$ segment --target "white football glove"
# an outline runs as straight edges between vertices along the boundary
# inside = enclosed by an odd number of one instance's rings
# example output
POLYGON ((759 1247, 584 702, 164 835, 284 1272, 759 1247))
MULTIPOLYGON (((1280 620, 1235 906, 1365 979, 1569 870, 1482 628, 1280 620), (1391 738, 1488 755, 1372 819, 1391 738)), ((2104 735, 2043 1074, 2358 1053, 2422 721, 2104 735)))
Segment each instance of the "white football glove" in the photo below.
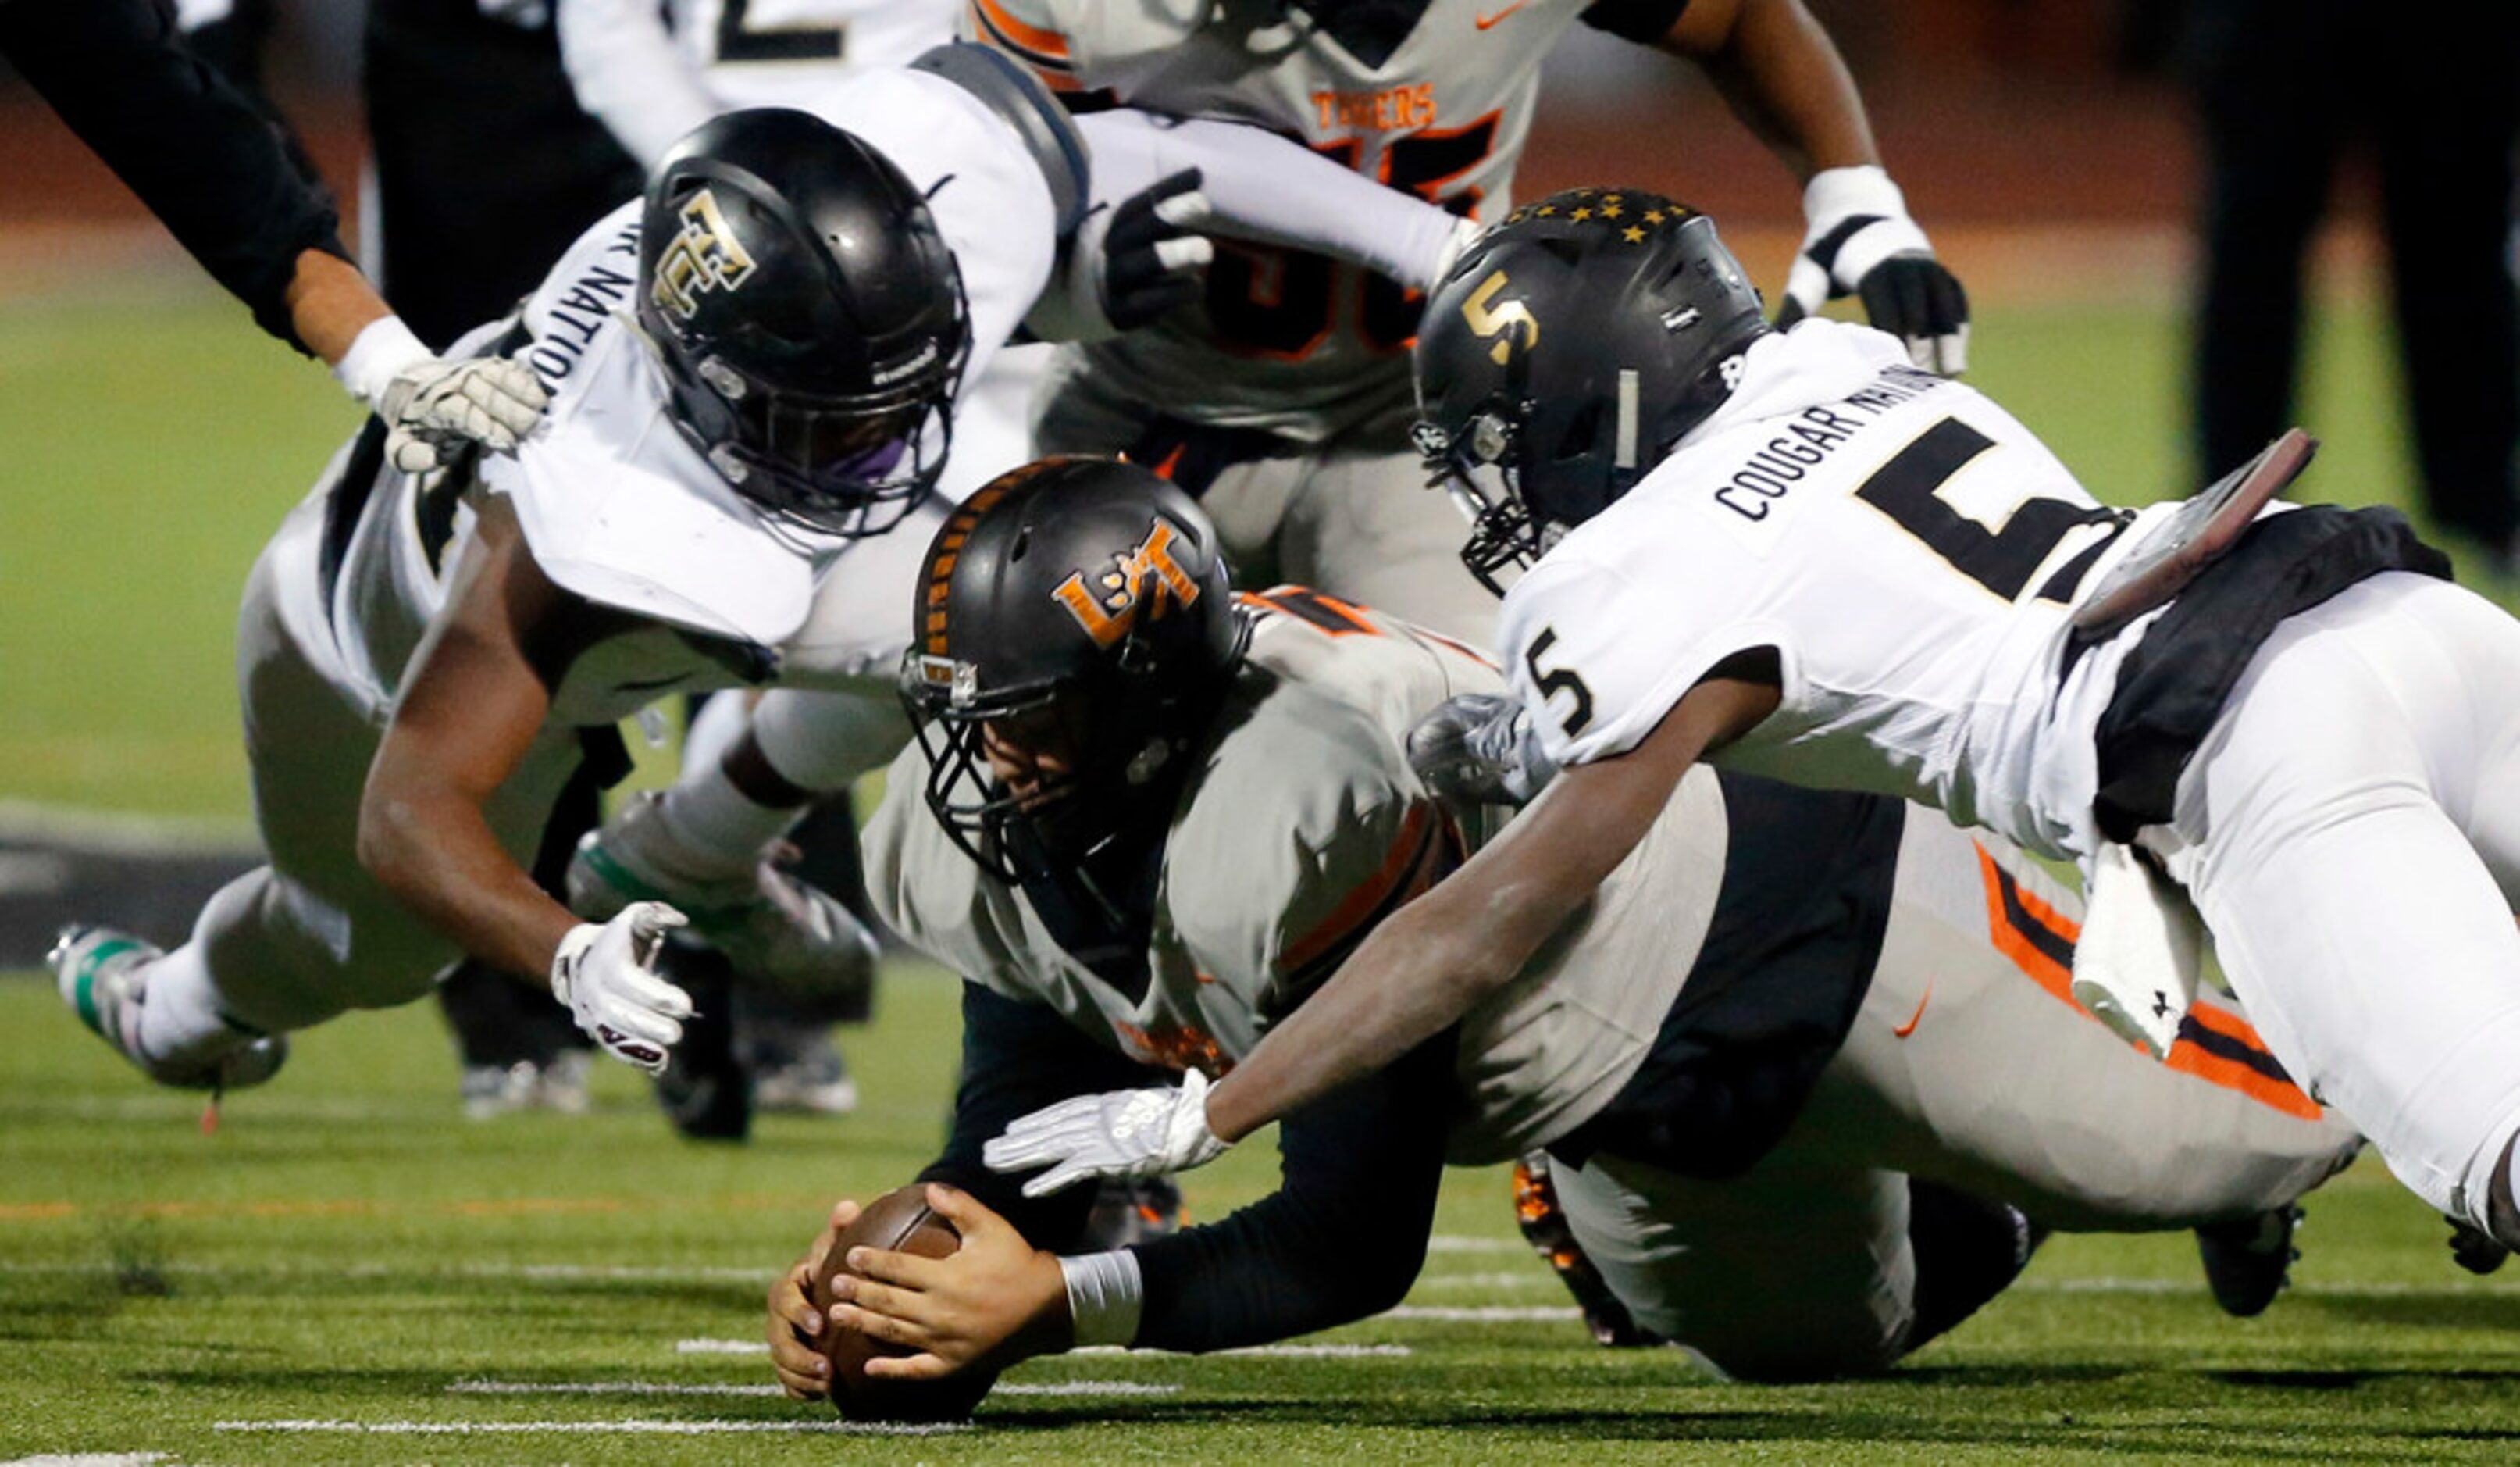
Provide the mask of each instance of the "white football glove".
POLYGON ((1823 170, 1813 177, 1804 193, 1808 231, 1790 271, 1777 325, 1784 328, 1817 311, 1828 300, 1859 294, 1872 326, 1903 338, 1916 367, 1955 377, 1965 371, 1969 315, 1966 296, 1958 281, 1936 259, 1926 236, 1908 214, 1902 192, 1881 167, 1867 165, 1823 170))
POLYGON ((1049 1169, 1023 1183, 1025 1197, 1044 1197, 1083 1180, 1106 1177, 1154 1177, 1192 1169, 1215 1159, 1230 1148, 1207 1127, 1204 1106, 1209 1083, 1203 1072, 1190 1070, 1178 1087, 1159 1086, 1080 1096, 1049 1106, 1012 1122, 1002 1135, 985 1142, 983 1160, 992 1170, 1009 1173, 1047 1166, 1049 1169))
POLYGON ((562 940, 549 980, 553 995, 571 1011, 580 1029, 615 1057, 652 1074, 662 1072, 670 1050, 682 1038, 682 1021, 695 1013, 688 993, 657 975, 654 965, 666 935, 686 922, 682 914, 661 902, 644 901, 631 904, 604 924, 579 924, 562 940))
POLYGON ((416 474, 438 469, 465 445, 476 443, 492 451, 511 452, 539 420, 550 396, 536 376, 520 362, 504 356, 448 360, 430 353, 397 317, 386 316, 365 327, 335 369, 338 379, 387 425, 387 462, 397 471, 416 474))
POLYGON ((566 889, 569 906, 579 915, 600 922, 640 901, 664 901, 688 917, 691 931, 719 951, 745 977, 767 983, 796 998, 855 1005, 871 993, 880 953, 874 937, 839 900, 779 868, 767 852, 751 869, 719 880, 696 879, 688 875, 689 858, 660 816, 662 796, 650 792, 629 802, 600 828, 582 838, 567 868, 566 889))
POLYGON ((1464 694, 1444 701, 1419 719, 1407 735, 1406 750, 1411 765, 1430 791, 1456 804, 1494 804, 1519 807, 1535 797, 1558 769, 1543 753, 1524 705, 1518 699, 1491 694, 1464 694))

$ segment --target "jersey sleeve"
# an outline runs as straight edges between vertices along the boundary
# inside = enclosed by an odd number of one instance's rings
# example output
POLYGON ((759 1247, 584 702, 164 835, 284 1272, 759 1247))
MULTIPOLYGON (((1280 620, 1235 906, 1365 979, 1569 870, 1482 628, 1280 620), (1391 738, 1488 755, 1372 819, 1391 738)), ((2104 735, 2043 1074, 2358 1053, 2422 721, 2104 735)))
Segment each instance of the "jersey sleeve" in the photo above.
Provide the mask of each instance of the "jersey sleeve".
POLYGON ((1055 93, 1071 96, 1088 90, 1078 73, 1068 28, 1052 0, 967 0, 962 24, 964 38, 993 46, 1031 70, 1055 93))
POLYGON ((302 350, 286 298, 300 253, 316 248, 346 259, 333 201, 283 129, 182 43, 167 8, 138 0, 80 0, 74 3, 0 2, 0 52, 222 286, 246 303, 261 329, 302 350))
POLYGON ((1171 1083, 1172 1074, 1134 1063, 1096 1041, 1048 1005, 1020 1000, 967 981, 963 992, 963 1046, 951 1127, 942 1153, 919 1172, 918 1180, 943 1182, 969 1193, 1010 1221, 1035 1247, 1063 1252, 1078 1249, 1097 1192, 1090 1186, 1071 1187, 1046 1198, 1024 1198, 1020 1189, 1026 1175, 992 1172, 983 1162, 983 1147, 1012 1122, 1051 1104, 1079 1095, 1171 1083))
POLYGON ((677 50, 657 7, 638 0, 557 0, 554 22, 562 61, 579 106, 602 123, 642 166, 652 168, 671 145, 720 110, 695 69, 677 50))
POLYGON ((1457 1031, 1446 1031, 1377 1074, 1365 1077, 1289 1115, 1279 1128, 1282 1185, 1274 1194, 1216 1222, 1135 1246, 1146 1290, 1136 1347, 1193 1352, 1252 1346, 1351 1322, 1398 1305, 1421 1267, 1441 1179, 1457 1031))
POLYGON ((1425 890, 1458 860, 1459 837, 1448 817, 1417 781, 1397 745, 1357 709, 1282 690, 1259 716, 1270 724, 1241 732, 1207 772, 1188 818, 1174 833, 1172 908, 1189 944, 1218 974, 1248 995, 1264 1024, 1280 1017, 1326 979, 1381 919, 1425 890), (1313 769, 1310 778, 1287 779, 1288 767, 1313 769))
POLYGON ((1661 569, 1649 578, 1593 559, 1552 557, 1528 572, 1507 596, 1498 632, 1514 692, 1530 710, 1545 752, 1561 766, 1622 756, 1642 742, 1693 685, 1727 658, 1757 647, 1778 649, 1790 694, 1795 675, 1793 649, 1782 625, 1740 610, 1751 605, 1752 586, 1739 562, 1710 555, 1661 569))

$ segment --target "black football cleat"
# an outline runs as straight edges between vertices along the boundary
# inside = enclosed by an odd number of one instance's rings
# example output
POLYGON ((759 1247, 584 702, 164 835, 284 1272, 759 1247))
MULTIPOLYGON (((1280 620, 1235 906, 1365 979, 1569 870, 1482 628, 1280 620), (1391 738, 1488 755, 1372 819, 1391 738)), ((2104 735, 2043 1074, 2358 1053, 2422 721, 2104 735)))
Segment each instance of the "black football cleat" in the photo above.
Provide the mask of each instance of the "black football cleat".
POLYGON ((2491 1274, 2500 1268, 2510 1256, 2510 1250, 2488 1233, 2460 1219, 2444 1215, 2452 1230, 2449 1245, 2453 1261, 2463 1269, 2481 1276, 2491 1274))
POLYGON ((2218 1306, 2232 1317, 2252 1317, 2264 1311, 2289 1283, 2289 1265, 2301 1257, 2293 1238, 2305 1215, 2299 1206, 2287 1206, 2253 1215, 2194 1228, 2209 1288, 2218 1306))
POLYGON ((1515 1219, 1524 1238, 1573 1296, 1596 1342, 1605 1348, 1634 1348, 1664 1344, 1659 1337, 1638 1325, 1632 1315, 1583 1251, 1556 1197, 1547 1151, 1527 1152, 1515 1165, 1512 1180, 1515 1219))
POLYGON ((666 1067, 653 1081, 658 1104, 678 1134, 689 1140, 742 1142, 747 1139, 755 1109, 754 1079, 738 1049, 734 1018, 733 968, 718 951, 695 941, 670 939, 660 951, 660 974, 689 994, 696 1012, 684 1022, 682 1039, 670 1050, 666 1067))

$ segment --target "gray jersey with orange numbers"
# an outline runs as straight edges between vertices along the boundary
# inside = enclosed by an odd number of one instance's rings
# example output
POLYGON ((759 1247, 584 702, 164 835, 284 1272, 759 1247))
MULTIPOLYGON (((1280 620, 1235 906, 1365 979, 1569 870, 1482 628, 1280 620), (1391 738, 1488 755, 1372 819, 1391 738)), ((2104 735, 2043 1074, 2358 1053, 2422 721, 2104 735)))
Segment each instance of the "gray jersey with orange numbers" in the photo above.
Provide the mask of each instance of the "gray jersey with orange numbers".
MULTIPOLYGON (((1439 0, 1375 7, 1388 29, 1325 22, 1294 6, 1218 0, 968 0, 966 29, 1032 66, 1056 90, 1107 92, 1146 111, 1248 121, 1283 133, 1371 177, 1480 219, 1499 218, 1508 206, 1512 172, 1528 132, 1544 56, 1588 8, 1584 0, 1439 0)), ((1106 389, 1196 424, 1262 429, 1313 443, 1406 402, 1418 299, 1393 282, 1301 252, 1230 246, 1210 267, 1207 301, 1121 339, 1067 351, 1060 374, 1093 373, 1106 389)))
MULTIPOLYGON (((885 800, 863 835, 870 893, 882 919, 947 967, 1012 998, 1048 1004, 1077 1027, 1141 1061, 1222 1074, 1342 960, 1372 927, 1461 860, 1491 833, 1487 818, 1465 825, 1432 799, 1408 767, 1405 733, 1427 709, 1458 693, 1501 691, 1501 678, 1476 653, 1378 614, 1296 587, 1243 598, 1255 620, 1248 660, 1221 721, 1229 730, 1211 751, 1168 836, 1142 992, 1101 977, 1063 951, 1028 897, 964 856, 923 805, 926 756, 916 744, 891 766, 885 800)), ((1638 851, 1514 983, 1464 1019, 1458 1073, 1465 1104, 1456 1123, 1455 1155, 1492 1159, 1562 1131, 1605 1103, 1643 1063, 1711 922, 1726 859, 1724 803, 1713 774, 1693 776, 1638 851)))

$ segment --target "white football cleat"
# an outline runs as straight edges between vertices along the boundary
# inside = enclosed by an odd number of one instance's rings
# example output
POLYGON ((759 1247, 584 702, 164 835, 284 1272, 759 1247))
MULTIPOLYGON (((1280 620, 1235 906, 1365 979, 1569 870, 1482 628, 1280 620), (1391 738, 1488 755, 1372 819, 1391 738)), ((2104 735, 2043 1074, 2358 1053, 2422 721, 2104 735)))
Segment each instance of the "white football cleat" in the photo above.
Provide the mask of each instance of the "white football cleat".
POLYGON ((170 1087, 221 1091, 248 1088, 268 1081, 286 1062, 289 1047, 286 1035, 257 1036, 235 1031, 232 1042, 202 1054, 160 1060, 145 1055, 138 1042, 140 1013, 147 999, 148 964, 163 955, 163 950, 128 933, 108 927, 74 924, 63 929, 46 960, 55 973, 59 994, 86 1026, 152 1079, 170 1087))
POLYGON ((820 1000, 862 999, 874 982, 879 949, 871 933, 837 899, 787 873, 765 855, 748 874, 726 879, 695 880, 679 873, 690 865, 657 814, 661 797, 652 793, 641 796, 580 842, 567 870, 568 904, 581 916, 600 923, 638 900, 664 901, 689 917, 690 931, 722 953, 743 977, 764 982, 788 994, 820 1000))
POLYGON ((2086 916, 2073 955, 2070 991, 2074 1000, 2123 1037, 2141 1046, 2157 1060, 2166 1058, 2195 998, 2208 933, 2183 892, 2120 844, 2104 845, 2086 870, 2086 916))

